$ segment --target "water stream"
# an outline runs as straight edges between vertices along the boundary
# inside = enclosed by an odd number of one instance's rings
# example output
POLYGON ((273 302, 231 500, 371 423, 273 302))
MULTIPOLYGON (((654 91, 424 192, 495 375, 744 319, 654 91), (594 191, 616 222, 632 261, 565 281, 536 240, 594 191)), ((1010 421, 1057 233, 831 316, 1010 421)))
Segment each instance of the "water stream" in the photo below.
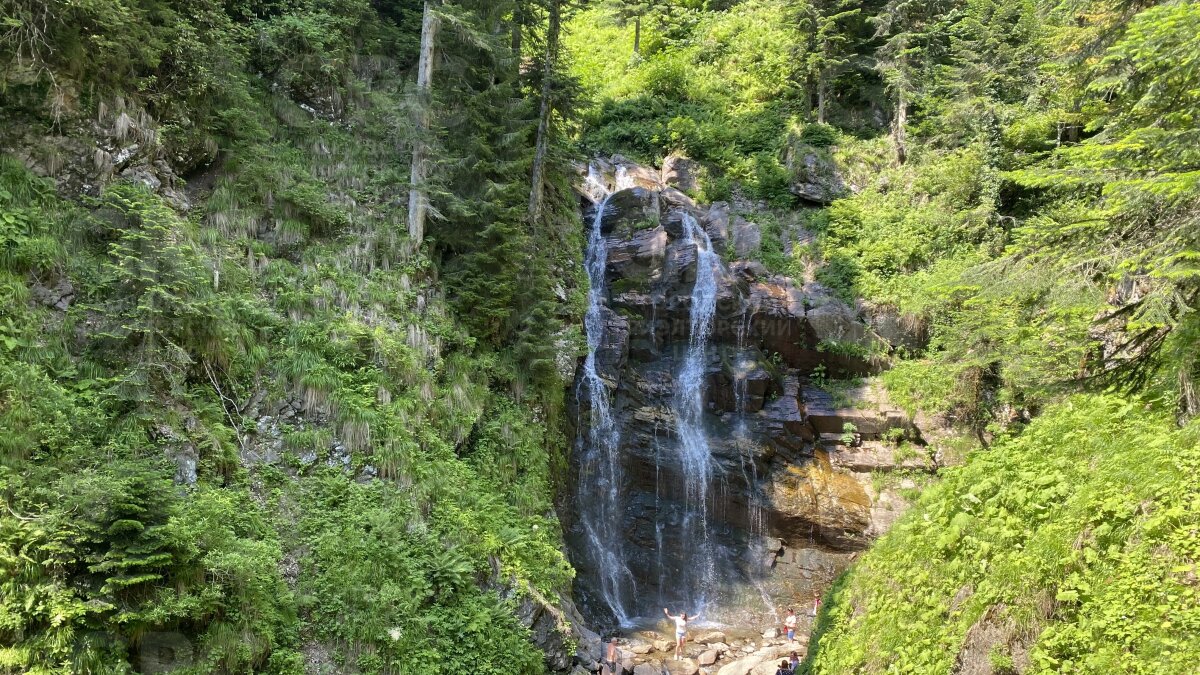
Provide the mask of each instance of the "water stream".
MULTIPOLYGON (((708 235, 691 214, 683 213, 683 243, 696 249, 695 277, 690 299, 687 343, 674 376, 675 392, 670 401, 674 424, 666 438, 659 439, 657 425, 654 432, 655 482, 653 498, 655 554, 650 564, 657 568, 645 579, 659 587, 638 589, 625 552, 624 485, 631 477, 623 475, 620 427, 613 415, 613 382, 607 382, 602 368, 607 308, 606 266, 608 253, 602 223, 611 194, 598 171, 589 171, 588 186, 599 203, 590 228, 585 264, 590 284, 585 324, 588 348, 577 393, 579 400, 589 402, 579 423, 580 483, 580 518, 588 559, 595 572, 595 593, 621 626, 632 626, 649 608, 649 601, 671 604, 677 611, 706 612, 725 583, 718 573, 724 552, 713 529, 721 514, 713 512, 715 502, 729 502, 718 493, 722 483, 714 479, 715 463, 705 424, 709 348, 715 314, 719 276, 723 264, 708 235)), ((614 192, 628 187, 628 177, 618 170, 614 192)), ((739 407, 744 408, 744 382, 739 391, 739 407)))
POLYGON ((622 169, 617 172, 615 189, 610 192, 596 168, 590 166, 586 186, 599 200, 590 230, 585 262, 589 282, 588 301, 585 322, 588 351, 584 364, 581 387, 585 389, 589 408, 587 424, 580 424, 581 480, 579 496, 589 506, 580 510, 580 519, 587 541, 587 551, 598 574, 602 598, 619 622, 624 625, 630 621, 629 609, 635 590, 635 581, 625 559, 620 525, 623 513, 621 460, 619 454, 619 432, 612 414, 609 386, 597 369, 597 353, 603 343, 605 322, 607 246, 602 230, 602 223, 609 199, 613 193, 630 186, 628 177, 622 169), (581 435, 586 428, 586 443, 581 435))
POLYGON ((697 257, 694 286, 691 294, 688 348, 676 378, 676 394, 673 401, 678 457, 678 472, 683 478, 685 490, 684 510, 680 527, 680 575, 676 592, 671 594, 691 612, 703 612, 716 589, 716 567, 717 553, 711 530, 709 491, 713 475, 712 453, 704 426, 705 392, 708 348, 716 306, 717 274, 722 263, 706 233, 693 216, 683 213, 684 235, 688 244, 695 245, 697 257))

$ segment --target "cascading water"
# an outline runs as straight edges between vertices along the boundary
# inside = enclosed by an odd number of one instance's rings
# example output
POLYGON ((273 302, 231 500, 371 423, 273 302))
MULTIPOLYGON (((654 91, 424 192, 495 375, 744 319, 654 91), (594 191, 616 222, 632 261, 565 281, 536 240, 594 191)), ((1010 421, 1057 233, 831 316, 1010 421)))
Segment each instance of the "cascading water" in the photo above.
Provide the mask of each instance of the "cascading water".
POLYGON ((617 170, 615 189, 610 193, 596 168, 591 166, 588 175, 588 187, 599 200, 590 231, 585 263, 589 280, 588 307, 585 316, 585 329, 588 348, 581 385, 586 388, 590 411, 586 424, 580 419, 581 475, 580 497, 589 507, 581 510, 580 520, 587 540, 588 553, 597 570, 602 598, 622 626, 630 622, 629 608, 634 592, 634 579, 625 560, 620 527, 623 506, 620 493, 622 474, 619 453, 619 433, 612 414, 609 389, 597 368, 597 352, 604 340, 604 309, 607 293, 605 274, 607 262, 607 247, 602 231, 602 222, 610 195, 631 185, 623 167, 617 170), (587 428, 587 444, 581 435, 587 428))
POLYGON ((706 357, 716 307, 717 275, 721 262, 707 234, 692 215, 683 213, 684 234, 688 243, 696 246, 697 255, 695 280, 691 297, 688 348, 676 380, 676 394, 673 400, 680 472, 685 482, 685 501, 680 533, 682 539, 679 587, 674 595, 692 611, 702 611, 716 587, 716 552, 709 522, 709 490, 713 472, 712 453, 704 427, 706 357))

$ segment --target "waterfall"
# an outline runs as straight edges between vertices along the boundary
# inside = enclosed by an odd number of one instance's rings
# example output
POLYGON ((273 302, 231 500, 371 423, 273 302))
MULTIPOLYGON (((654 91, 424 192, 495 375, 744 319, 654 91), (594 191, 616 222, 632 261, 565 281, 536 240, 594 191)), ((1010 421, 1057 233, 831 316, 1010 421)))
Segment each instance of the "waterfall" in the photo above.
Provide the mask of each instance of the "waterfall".
POLYGON ((680 534, 682 538, 680 582, 683 597, 678 598, 692 611, 702 611, 716 586, 716 551, 709 525, 709 488, 713 473, 712 455, 704 425, 706 357, 716 307, 717 275, 721 263, 708 235, 690 213, 683 216, 684 234, 688 243, 696 246, 697 254, 695 280, 691 296, 688 348, 678 375, 674 401, 676 429, 681 473, 685 483, 685 504, 680 534))
POLYGON ((634 580, 626 562, 622 540, 622 522, 623 506, 620 493, 622 474, 619 447, 620 434, 613 417, 608 386, 597 370, 597 352, 604 340, 604 308, 607 292, 606 280, 607 246, 602 231, 602 222, 611 193, 632 186, 623 166, 617 170, 615 189, 610 193, 595 166, 590 166, 587 181, 589 189, 599 200, 590 230, 585 262, 589 285, 585 327, 588 351, 584 364, 581 386, 586 388, 590 411, 587 421, 580 419, 581 473, 580 499, 585 506, 580 509, 580 518, 587 541, 588 553, 597 571, 602 598, 622 626, 629 623, 630 602, 635 593, 634 580), (582 431, 587 428, 587 443, 583 444, 582 431))

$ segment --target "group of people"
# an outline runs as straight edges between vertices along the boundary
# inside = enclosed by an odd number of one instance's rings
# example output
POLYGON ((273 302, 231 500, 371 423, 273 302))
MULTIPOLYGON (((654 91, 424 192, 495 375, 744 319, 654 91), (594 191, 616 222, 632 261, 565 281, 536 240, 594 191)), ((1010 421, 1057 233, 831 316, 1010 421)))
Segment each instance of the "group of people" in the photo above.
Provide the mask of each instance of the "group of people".
POLYGON ((797 675, 799 666, 799 658, 797 652, 792 651, 788 660, 781 660, 781 661, 775 675, 797 675))
MULTIPOLYGON (((676 615, 664 607, 663 611, 666 616, 675 623, 675 643, 674 660, 684 659, 684 648, 687 637, 688 624, 698 618, 699 614, 690 615, 684 611, 676 615)), ((796 651, 792 651, 789 658, 781 661, 775 675, 795 675, 799 664, 799 658, 796 651)), ((783 624, 785 634, 790 643, 795 641, 798 619, 794 609, 789 608, 783 624)), ((607 646, 606 660, 611 669, 617 657, 617 638, 613 637, 607 646)), ((816 618, 820 604, 820 594, 814 591, 810 617, 816 618)))

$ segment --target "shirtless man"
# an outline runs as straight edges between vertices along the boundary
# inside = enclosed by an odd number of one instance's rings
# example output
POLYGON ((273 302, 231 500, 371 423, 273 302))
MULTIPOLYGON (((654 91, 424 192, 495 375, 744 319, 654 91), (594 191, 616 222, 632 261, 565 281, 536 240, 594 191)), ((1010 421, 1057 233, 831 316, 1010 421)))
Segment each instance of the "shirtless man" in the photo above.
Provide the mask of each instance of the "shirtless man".
MULTIPOLYGON (((684 612, 678 615, 673 615, 664 607, 664 614, 675 622, 676 627, 675 632, 676 641, 675 660, 681 659, 683 655, 684 643, 686 639, 687 626, 689 619, 688 613, 684 612)), ((693 615, 690 620, 695 620, 698 615, 693 615)))

